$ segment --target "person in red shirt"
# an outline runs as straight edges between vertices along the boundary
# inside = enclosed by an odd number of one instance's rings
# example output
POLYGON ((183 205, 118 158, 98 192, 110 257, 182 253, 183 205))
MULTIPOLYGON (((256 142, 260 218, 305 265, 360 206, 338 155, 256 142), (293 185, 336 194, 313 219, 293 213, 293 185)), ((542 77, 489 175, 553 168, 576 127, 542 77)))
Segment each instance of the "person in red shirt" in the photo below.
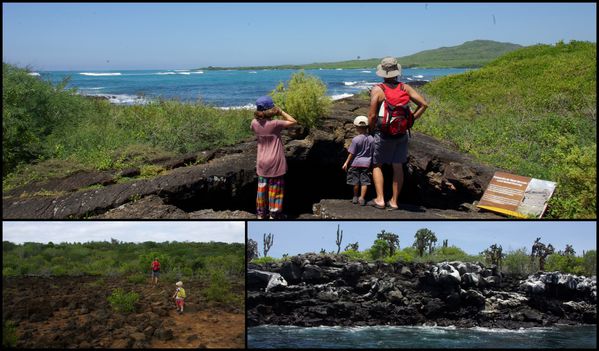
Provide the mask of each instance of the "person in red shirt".
POLYGON ((160 264, 158 260, 158 258, 155 258, 151 265, 152 273, 152 278, 155 286, 158 282, 158 278, 160 274, 160 264))

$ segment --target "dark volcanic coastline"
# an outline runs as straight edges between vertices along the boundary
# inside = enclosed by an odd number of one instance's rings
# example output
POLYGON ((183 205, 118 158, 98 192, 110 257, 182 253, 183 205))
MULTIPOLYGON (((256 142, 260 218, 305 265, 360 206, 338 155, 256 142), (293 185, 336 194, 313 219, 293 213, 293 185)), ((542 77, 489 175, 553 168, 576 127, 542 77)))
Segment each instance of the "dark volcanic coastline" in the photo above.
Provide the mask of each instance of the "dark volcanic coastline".
POLYGON ((513 329, 557 325, 596 324, 596 279, 555 272, 539 272, 530 276, 502 275, 495 266, 487 267, 480 263, 446 262, 435 264, 411 263, 384 263, 350 262, 345 256, 306 254, 295 256, 284 262, 264 265, 248 264, 247 326, 265 325, 328 326, 423 325, 502 328, 513 329))

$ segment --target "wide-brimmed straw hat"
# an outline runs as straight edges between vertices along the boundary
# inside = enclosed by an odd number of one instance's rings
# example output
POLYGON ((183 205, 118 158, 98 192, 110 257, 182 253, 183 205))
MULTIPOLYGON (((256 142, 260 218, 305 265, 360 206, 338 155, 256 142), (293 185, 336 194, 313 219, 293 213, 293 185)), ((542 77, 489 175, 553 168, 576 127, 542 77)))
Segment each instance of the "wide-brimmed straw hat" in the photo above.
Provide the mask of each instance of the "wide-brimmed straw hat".
POLYGON ((396 77, 401 75, 401 65, 397 61, 397 59, 393 57, 386 57, 381 60, 381 63, 377 66, 377 70, 376 72, 377 76, 384 78, 391 78, 396 77))
POLYGON ((176 286, 182 286, 183 284, 183 282, 179 281, 176 283, 176 286))

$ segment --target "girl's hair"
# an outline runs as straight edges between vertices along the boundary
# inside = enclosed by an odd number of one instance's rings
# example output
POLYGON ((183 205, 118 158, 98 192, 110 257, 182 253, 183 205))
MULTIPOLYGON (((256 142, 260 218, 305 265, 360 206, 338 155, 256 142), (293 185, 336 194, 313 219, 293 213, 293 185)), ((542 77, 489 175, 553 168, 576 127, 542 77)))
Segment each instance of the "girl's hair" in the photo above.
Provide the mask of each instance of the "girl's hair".
POLYGON ((276 107, 271 108, 271 109, 263 111, 256 111, 254 112, 254 116, 259 119, 267 118, 269 119, 277 115, 278 113, 278 108, 276 107))

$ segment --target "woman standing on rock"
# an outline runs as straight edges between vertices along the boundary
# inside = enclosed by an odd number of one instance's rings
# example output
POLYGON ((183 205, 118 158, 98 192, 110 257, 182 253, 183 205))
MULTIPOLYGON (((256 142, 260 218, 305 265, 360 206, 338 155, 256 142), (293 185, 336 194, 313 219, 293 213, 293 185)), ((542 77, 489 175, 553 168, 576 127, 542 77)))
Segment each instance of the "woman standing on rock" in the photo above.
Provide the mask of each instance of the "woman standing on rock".
POLYGON ((264 96, 257 99, 256 103, 257 109, 254 114, 255 118, 251 121, 251 129, 255 134, 257 138, 257 156, 256 169, 258 176, 258 185, 256 202, 257 208, 257 219, 265 219, 268 215, 270 219, 281 218, 282 214, 284 191, 284 176, 287 171, 287 165, 285 157, 285 149, 282 142, 280 134, 283 129, 293 126, 298 122, 295 119, 284 111, 274 105, 273 99, 269 96, 264 96), (272 120, 276 116, 281 116, 283 120, 272 120))

